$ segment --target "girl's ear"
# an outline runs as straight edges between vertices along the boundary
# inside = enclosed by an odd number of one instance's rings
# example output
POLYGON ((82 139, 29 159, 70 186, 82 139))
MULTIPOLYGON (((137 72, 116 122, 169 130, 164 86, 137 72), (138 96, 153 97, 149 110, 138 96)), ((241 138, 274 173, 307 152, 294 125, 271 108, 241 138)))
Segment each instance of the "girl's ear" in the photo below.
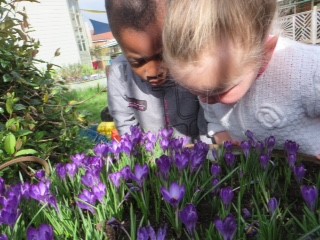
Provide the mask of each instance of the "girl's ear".
POLYGON ((273 53, 273 52, 277 44, 278 40, 278 36, 269 36, 269 37, 266 42, 265 45, 265 49, 266 59, 268 63, 271 58, 273 53))

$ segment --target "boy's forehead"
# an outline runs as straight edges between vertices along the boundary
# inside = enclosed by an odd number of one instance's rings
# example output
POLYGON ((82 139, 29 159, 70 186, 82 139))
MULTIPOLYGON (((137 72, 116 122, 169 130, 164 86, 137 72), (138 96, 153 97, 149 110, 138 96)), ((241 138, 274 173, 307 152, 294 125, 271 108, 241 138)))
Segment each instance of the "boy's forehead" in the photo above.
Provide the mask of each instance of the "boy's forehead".
POLYGON ((130 28, 126 28, 121 30, 120 35, 120 43, 121 47, 125 54, 134 57, 135 55, 144 57, 148 57, 157 54, 161 51, 162 47, 161 29, 159 26, 153 25, 154 26, 149 26, 143 31, 130 28))

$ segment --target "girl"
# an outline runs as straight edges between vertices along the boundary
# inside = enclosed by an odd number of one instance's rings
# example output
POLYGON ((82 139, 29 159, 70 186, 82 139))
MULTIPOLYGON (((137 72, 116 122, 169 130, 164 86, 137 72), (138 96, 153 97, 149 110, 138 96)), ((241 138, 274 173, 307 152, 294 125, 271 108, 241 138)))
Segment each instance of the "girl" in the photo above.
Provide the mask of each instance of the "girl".
POLYGON ((287 140, 293 140, 300 144, 300 152, 320 157, 320 47, 303 44, 276 36, 270 36, 276 13, 276 0, 185 0, 183 1, 169 1, 168 12, 163 35, 164 57, 170 69, 171 73, 177 82, 199 96, 201 102, 205 111, 205 116, 208 123, 208 133, 219 144, 226 140, 238 141, 245 138, 244 133, 249 128, 260 140, 272 135, 276 137, 279 147, 283 147, 283 143, 287 140), (184 15, 189 18, 180 18, 184 15))

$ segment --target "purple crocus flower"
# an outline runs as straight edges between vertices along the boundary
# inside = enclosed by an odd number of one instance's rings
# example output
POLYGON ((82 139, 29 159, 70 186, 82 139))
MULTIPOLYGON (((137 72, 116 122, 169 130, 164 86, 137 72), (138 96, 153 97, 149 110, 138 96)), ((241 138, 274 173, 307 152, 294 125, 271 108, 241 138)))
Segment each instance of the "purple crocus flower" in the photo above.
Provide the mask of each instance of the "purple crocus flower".
POLYGON ((91 171, 93 171, 97 174, 95 175, 99 175, 104 167, 105 166, 105 162, 103 158, 95 156, 91 156, 93 157, 88 157, 87 162, 87 166, 85 167, 91 171))
POLYGON ((298 166, 295 166, 293 170, 295 178, 299 185, 300 184, 301 184, 303 179, 305 175, 307 170, 306 171, 305 167, 302 165, 298 166))
POLYGON ((135 167, 134 172, 132 177, 133 181, 134 179, 140 187, 144 184, 145 179, 148 177, 149 173, 149 168, 147 164, 142 165, 137 164, 135 167))
MULTIPOLYGON (((85 154, 77 154, 75 155, 70 157, 71 161, 78 167, 85 166, 86 164, 87 158, 85 154)), ((97 145, 96 148, 98 147, 97 145)))
POLYGON ((156 160, 157 167, 159 168, 161 176, 165 179, 167 179, 168 176, 170 171, 171 165, 171 161, 169 157, 165 155, 162 155, 161 157, 156 160))
POLYGON ((78 171, 78 166, 77 168, 76 164, 72 163, 67 163, 65 166, 66 171, 68 176, 72 179, 73 179, 75 175, 76 175, 78 171))
POLYGON ((179 184, 175 182, 170 185, 169 189, 162 187, 161 190, 162 195, 165 201, 172 205, 175 209, 184 197, 185 193, 185 186, 181 185, 182 186, 178 185, 179 184))
POLYGON ((172 141, 170 143, 172 149, 177 152, 178 151, 180 151, 183 147, 185 143, 185 139, 183 138, 179 138, 175 139, 172 139, 172 141))
POLYGON ((121 175, 124 180, 126 181, 130 180, 133 175, 133 174, 130 167, 128 166, 126 166, 120 170, 121 175))
POLYGON ((34 228, 30 227, 27 232, 27 239, 30 240, 54 240, 54 232, 52 226, 46 224, 42 224, 39 228, 38 230, 34 228))
POLYGON ((31 186, 30 184, 26 182, 26 183, 21 184, 20 186, 20 190, 21 194, 25 199, 29 199, 30 198, 29 194, 30 196, 30 186, 31 186))
POLYGON ((103 158, 104 157, 108 154, 109 150, 109 146, 106 144, 102 143, 97 145, 96 146, 94 149, 95 154, 98 158, 99 157, 103 158))
POLYGON ((245 220, 250 219, 252 216, 251 212, 246 208, 243 208, 242 211, 242 215, 245 220))
POLYGON ((0 236, 0 240, 8 240, 8 238, 5 234, 1 234, 0 236))
POLYGON ((155 145, 157 140, 156 135, 149 131, 150 132, 147 132, 144 136, 145 146, 147 151, 149 152, 153 152, 155 145))
POLYGON ((85 175, 82 177, 81 182, 86 186, 90 188, 93 188, 91 187, 96 186, 99 182, 100 184, 100 178, 99 174, 98 174, 94 171, 87 171, 85 175))
POLYGON ((229 153, 232 152, 233 147, 233 143, 230 141, 225 141, 223 145, 224 145, 224 148, 228 154, 229 153))
POLYGON ((234 193, 231 187, 224 187, 226 188, 221 188, 220 193, 220 197, 223 203, 226 207, 229 207, 232 202, 232 201, 234 197, 234 193))
POLYGON ((105 202, 104 201, 104 198, 106 194, 106 186, 102 183, 100 183, 98 184, 92 188, 92 191, 96 199, 101 203, 105 202))
POLYGON ((137 238, 137 240, 165 240, 166 234, 166 227, 162 228, 159 228, 157 233, 156 235, 154 228, 153 230, 152 226, 145 226, 147 227, 142 227, 138 229, 137 238))
POLYGON ((134 145, 138 144, 142 139, 143 135, 143 133, 142 129, 138 126, 137 125, 135 126, 131 126, 130 128, 131 134, 130 138, 134 145))
POLYGON ((206 159, 208 153, 209 147, 208 145, 202 142, 197 142, 194 146, 194 148, 191 154, 190 159, 190 166, 192 171, 196 171, 202 167, 206 159))
POLYGON ((39 170, 41 171, 37 171, 35 174, 35 176, 38 180, 42 181, 45 181, 46 179, 46 174, 44 170, 39 170))
POLYGON ((189 234, 193 235, 195 231, 197 220, 198 222, 198 216, 196 208, 193 204, 187 204, 185 208, 181 211, 180 210, 179 217, 180 219, 185 226, 189 234))
POLYGON ((162 138, 165 139, 169 139, 173 136, 173 132, 174 132, 173 128, 162 128, 164 129, 160 130, 160 133, 159 133, 162 138))
POLYGON ((290 168, 293 168, 295 166, 297 159, 297 155, 295 154, 290 154, 287 156, 287 160, 290 168))
POLYGON ((227 152, 224 157, 224 158, 226 162, 227 166, 231 168, 234 167, 236 159, 234 154, 230 152, 227 152))
POLYGON ((183 150, 181 153, 176 153, 175 156, 175 164, 179 171, 183 171, 188 165, 189 164, 190 152, 188 149, 183 150))
POLYGON ((217 196, 220 190, 220 187, 218 185, 220 181, 219 179, 213 179, 212 182, 212 186, 216 188, 213 189, 213 195, 216 196, 217 196))
POLYGON ((268 167, 270 162, 270 158, 269 155, 265 154, 262 154, 260 157, 260 165, 263 170, 266 170, 268 167))
POLYGON ((276 144, 276 141, 274 136, 269 136, 269 137, 265 139, 265 145, 267 149, 267 153, 270 154, 273 150, 276 144))
POLYGON ((50 192, 50 183, 48 182, 40 182, 40 183, 33 185, 30 186, 29 195, 32 198, 36 200, 46 202, 51 193, 50 192))
POLYGON ((67 175, 67 172, 64 164, 60 163, 59 162, 56 166, 56 172, 58 176, 61 180, 65 180, 67 175))
POLYGON ((237 224, 236 220, 233 215, 230 215, 223 220, 219 219, 215 221, 215 225, 218 231, 223 238, 225 240, 230 240, 234 239, 237 229, 237 224))
POLYGON ((137 238, 137 240, 149 240, 149 229, 146 227, 142 227, 138 229, 137 238))
POLYGON ((245 132, 246 137, 248 138, 249 142, 252 147, 255 147, 257 142, 258 142, 256 137, 255 136, 252 131, 248 130, 245 132))
POLYGON ((4 179, 0 177, 0 195, 4 195, 5 191, 5 180, 4 179))
POLYGON ((117 172, 109 174, 108 179, 109 177, 109 179, 116 188, 119 188, 121 185, 122 176, 121 172, 117 172))
POLYGON ((301 186, 301 190, 302 196, 306 204, 311 211, 315 211, 317 203, 318 197, 318 190, 316 186, 301 186))
POLYGON ((157 240, 165 240, 166 238, 167 231, 167 227, 166 224, 163 228, 159 228, 157 232, 156 239, 157 240))
POLYGON ((47 181, 45 182, 40 182, 40 183, 35 185, 31 185, 29 189, 29 196, 34 199, 44 204, 48 203, 51 206, 58 210, 57 201, 55 197, 52 194, 50 190, 51 184, 51 182, 47 181))
POLYGON ((218 178, 220 175, 222 171, 221 166, 218 164, 213 164, 211 168, 211 173, 214 178, 218 178))
POLYGON ((170 139, 172 138, 173 134, 173 128, 165 128, 161 130, 160 129, 159 136, 161 138, 160 142, 160 146, 161 146, 163 150, 167 150, 169 148, 170 144, 170 139))
POLYGON ((206 155, 205 155, 200 152, 194 151, 191 153, 190 160, 190 167, 192 172, 196 172, 197 171, 202 167, 205 162, 206 158, 206 155))
POLYGON ((160 141, 160 145, 163 150, 165 151, 169 149, 170 144, 170 140, 165 138, 166 139, 161 139, 160 141))
POLYGON ((96 200, 97 200, 95 195, 91 192, 89 190, 86 189, 79 195, 79 199, 83 200, 81 201, 77 201, 77 206, 82 209, 87 210, 94 214, 95 213, 95 209, 90 205, 94 205, 93 206, 96 204, 96 200))
POLYGON ((284 145, 284 148, 288 156, 291 154, 292 154, 296 155, 298 152, 299 148, 299 144, 296 143, 296 142, 289 140, 287 140, 284 145))
POLYGON ((21 213, 19 208, 2 208, 0 211, 0 225, 7 225, 13 227, 18 219, 21 213))
POLYGON ((240 145, 241 148, 243 152, 246 159, 248 159, 250 154, 251 145, 249 141, 242 141, 240 145))
POLYGON ((271 198, 268 202, 268 210, 271 216, 272 215, 273 215, 276 209, 278 208, 279 204, 278 200, 277 199, 273 197, 274 198, 271 198))
POLYGON ((121 151, 127 154, 127 155, 131 155, 132 154, 134 149, 134 145, 132 141, 129 139, 123 138, 123 140, 121 142, 121 151))

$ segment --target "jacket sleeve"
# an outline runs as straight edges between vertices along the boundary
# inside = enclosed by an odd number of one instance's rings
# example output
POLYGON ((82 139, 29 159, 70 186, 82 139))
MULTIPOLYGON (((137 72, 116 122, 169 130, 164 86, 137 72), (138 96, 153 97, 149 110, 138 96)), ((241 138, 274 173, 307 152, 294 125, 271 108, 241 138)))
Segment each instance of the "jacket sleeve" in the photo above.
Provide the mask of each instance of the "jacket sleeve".
POLYGON ((126 99, 127 84, 130 79, 125 79, 127 78, 126 69, 127 65, 120 62, 115 61, 111 66, 107 81, 108 103, 109 111, 113 118, 120 135, 130 132, 130 127, 133 125, 137 125, 138 123, 135 117, 134 113, 132 109, 128 107, 128 103, 126 99))
POLYGON ((207 121, 207 133, 209 137, 213 137, 216 133, 227 131, 225 127, 221 125, 221 124, 218 118, 215 113, 213 105, 204 103, 203 104, 200 100, 201 104, 202 109, 203 108, 205 120, 207 121))

